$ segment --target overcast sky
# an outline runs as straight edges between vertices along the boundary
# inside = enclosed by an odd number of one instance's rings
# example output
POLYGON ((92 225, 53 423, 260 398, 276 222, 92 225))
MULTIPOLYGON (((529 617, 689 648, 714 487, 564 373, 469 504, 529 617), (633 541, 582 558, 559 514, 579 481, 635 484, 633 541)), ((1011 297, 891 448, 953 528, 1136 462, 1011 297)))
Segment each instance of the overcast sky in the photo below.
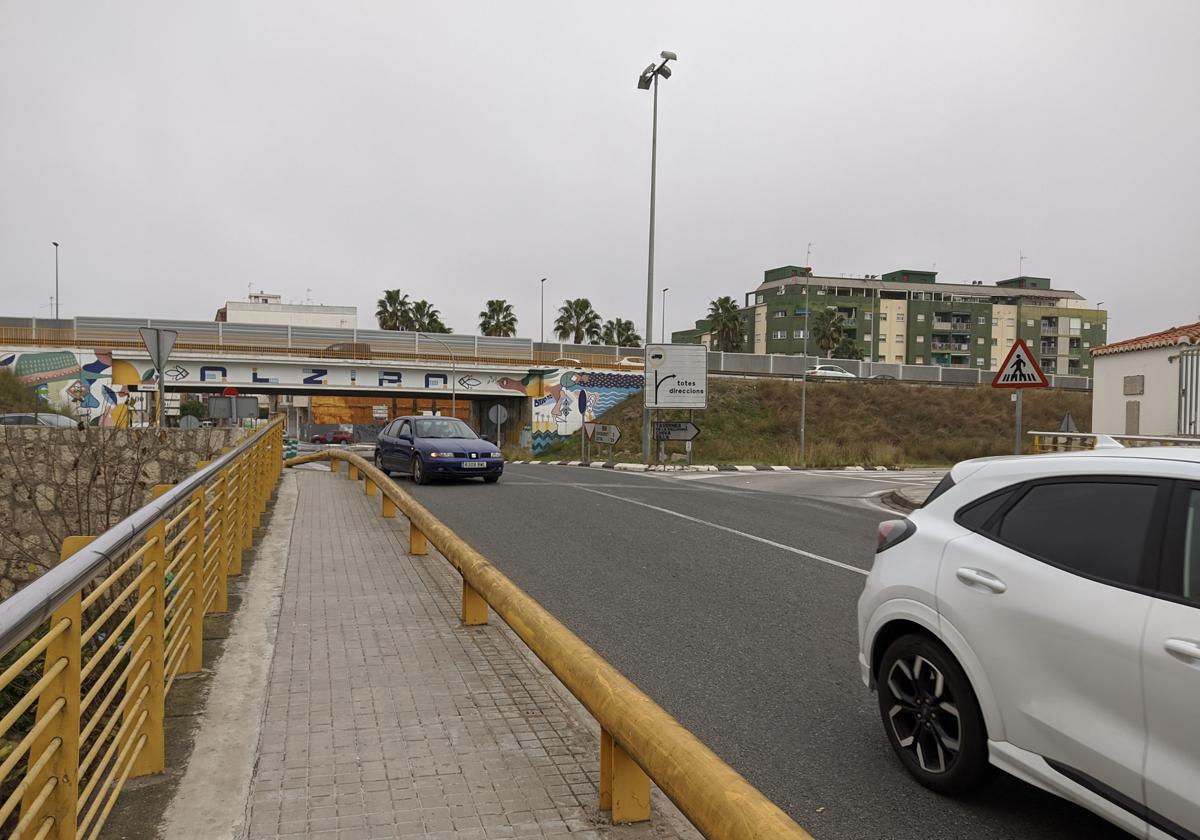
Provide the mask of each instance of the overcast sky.
POLYGON ((0 13, 0 314, 48 316, 53 286, 53 239, 61 243, 62 315, 154 316, 210 320, 222 302, 261 288, 291 301, 358 305, 360 326, 370 326, 379 290, 395 287, 435 303, 455 332, 474 332, 485 299, 506 297, 516 308, 521 336, 539 336, 539 278, 546 276, 546 325, 563 298, 588 296, 603 317, 630 317, 644 334, 651 96, 635 87, 637 74, 665 48, 679 53, 674 75, 661 87, 657 287, 669 286, 667 331, 690 326, 714 296, 750 291, 768 267, 803 263, 810 240, 815 272, 833 276, 935 266, 942 281, 992 283, 1025 268, 1110 309, 1113 339, 1200 319, 1200 4, 1193 0, 992 2, 538 2, 38 2, 5 0, 0 13))

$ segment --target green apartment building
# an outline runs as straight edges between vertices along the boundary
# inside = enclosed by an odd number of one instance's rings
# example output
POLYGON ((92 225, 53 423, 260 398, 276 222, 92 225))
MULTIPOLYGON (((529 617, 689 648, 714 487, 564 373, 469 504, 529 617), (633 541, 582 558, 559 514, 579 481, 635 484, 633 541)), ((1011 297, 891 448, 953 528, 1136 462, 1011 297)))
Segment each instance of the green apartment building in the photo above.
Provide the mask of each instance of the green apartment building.
MULTIPOLYGON (((902 270, 859 278, 814 276, 808 267, 786 266, 765 271, 763 283, 745 296, 742 314, 746 340, 741 351, 758 354, 803 354, 808 317, 826 307, 843 314, 845 332, 865 361, 996 369, 1019 337, 1025 340, 1047 373, 1092 376, 1091 348, 1107 343, 1107 312, 1090 306, 1074 291, 1053 289, 1049 278, 1021 276, 990 285, 937 283, 934 271, 902 270)), ((672 333, 672 342, 712 344, 710 323, 703 319, 692 329, 672 333)), ((809 340, 807 353, 819 356, 820 350, 809 340)))

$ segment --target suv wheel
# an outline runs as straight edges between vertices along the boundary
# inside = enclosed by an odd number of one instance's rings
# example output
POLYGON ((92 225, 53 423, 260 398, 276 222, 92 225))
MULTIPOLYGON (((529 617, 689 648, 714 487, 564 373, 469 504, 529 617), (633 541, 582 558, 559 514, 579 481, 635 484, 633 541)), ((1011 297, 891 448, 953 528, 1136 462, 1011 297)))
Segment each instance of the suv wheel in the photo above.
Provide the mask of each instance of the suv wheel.
POLYGON ((951 795, 964 793, 979 785, 986 776, 988 752, 986 731, 978 703, 965 672, 945 647, 927 636, 912 634, 900 637, 886 649, 877 675, 878 699, 881 718, 891 746, 908 771, 924 786, 939 793, 951 795))

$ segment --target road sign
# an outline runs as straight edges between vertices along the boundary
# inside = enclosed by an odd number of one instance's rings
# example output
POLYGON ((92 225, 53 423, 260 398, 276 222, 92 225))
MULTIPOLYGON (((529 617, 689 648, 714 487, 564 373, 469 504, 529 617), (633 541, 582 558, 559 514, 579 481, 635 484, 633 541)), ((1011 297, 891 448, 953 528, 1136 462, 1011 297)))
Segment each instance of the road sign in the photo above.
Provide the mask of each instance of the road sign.
POLYGON ((586 423, 586 421, 583 425, 584 433, 587 439, 591 440, 593 438, 597 424, 595 423, 586 423))
POLYGON ((139 392, 156 392, 159 390, 159 386, 158 382, 144 381, 139 383, 137 387, 139 392))
POLYGON ((488 412, 488 416, 492 423, 499 425, 505 423, 508 418, 508 413, 506 408, 502 405, 497 404, 492 406, 488 412))
POLYGON ((615 445, 619 440, 621 436, 620 430, 616 425, 602 424, 589 424, 594 427, 590 435, 595 442, 608 445, 615 445))
POLYGON ((186 429, 195 429, 200 428, 200 423, 199 419, 191 415, 185 415, 180 418, 179 424, 179 428, 186 429))
POLYGON ((372 405, 372 416, 374 420, 386 420, 388 417, 388 409, 387 405, 372 405))
POLYGON ((992 387, 1003 388, 1015 388, 1048 387, 1049 383, 1046 377, 1029 348, 1023 339, 1017 339, 993 380, 992 387))
POLYGON ((700 430, 693 422, 660 421, 653 424, 653 430, 654 438, 661 441, 666 440, 691 441, 700 434, 700 430))
POLYGON ((651 409, 671 408, 702 409, 707 405, 707 371, 708 349, 701 345, 653 344, 645 348, 645 407, 651 409))
POLYGON ((171 351, 178 337, 178 331, 146 327, 138 329, 142 339, 149 353, 152 364, 156 370, 160 371, 164 370, 171 351))

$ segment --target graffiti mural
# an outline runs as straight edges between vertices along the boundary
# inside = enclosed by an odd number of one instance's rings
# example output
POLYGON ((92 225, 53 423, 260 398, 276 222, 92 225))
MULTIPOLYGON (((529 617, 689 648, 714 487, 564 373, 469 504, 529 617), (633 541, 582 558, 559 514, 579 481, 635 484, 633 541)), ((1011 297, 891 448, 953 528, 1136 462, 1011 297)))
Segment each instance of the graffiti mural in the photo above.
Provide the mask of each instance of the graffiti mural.
POLYGON ((642 389, 644 378, 642 374, 622 373, 600 370, 560 369, 531 370, 524 378, 500 377, 496 383, 503 389, 528 396, 532 402, 532 447, 535 454, 540 454, 559 438, 578 434, 583 423, 592 421, 608 410, 642 389))
POLYGON ((112 351, 105 349, 96 349, 90 352, 61 350, 0 353, 0 367, 12 370, 17 379, 35 389, 39 398, 48 404, 60 407, 71 406, 92 425, 110 427, 128 426, 130 418, 130 392, 128 386, 141 381, 141 374, 128 362, 113 359, 112 351))

